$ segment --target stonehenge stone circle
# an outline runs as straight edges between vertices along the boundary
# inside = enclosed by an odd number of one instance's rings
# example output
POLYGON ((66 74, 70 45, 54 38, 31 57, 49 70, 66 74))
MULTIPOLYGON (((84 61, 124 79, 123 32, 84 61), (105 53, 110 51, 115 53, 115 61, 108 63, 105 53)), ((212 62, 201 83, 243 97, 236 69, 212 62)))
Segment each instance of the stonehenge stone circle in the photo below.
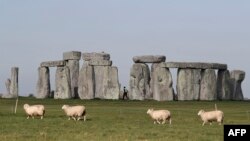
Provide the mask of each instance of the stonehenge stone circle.
POLYGON ((152 95, 150 91, 150 71, 148 65, 143 63, 134 63, 130 71, 130 80, 129 84, 130 88, 129 95, 129 99, 134 100, 141 100, 148 99, 152 98, 152 95))
POLYGON ((201 81, 200 96, 200 100, 217 100, 217 82, 215 70, 211 69, 204 69, 206 70, 201 70, 201 81))
POLYGON ((159 101, 173 101, 174 99, 174 91, 172 87, 173 82, 171 73, 170 72, 168 68, 162 68, 160 64, 158 63, 153 63, 151 67, 151 76, 150 87, 153 94, 153 99, 159 101))
MULTIPOLYGON (((244 100, 241 84, 245 77, 245 71, 235 70, 230 72, 227 69, 227 64, 196 62, 166 62, 166 57, 162 55, 145 55, 143 56, 136 56, 132 58, 134 63, 130 70, 129 91, 128 96, 130 100, 139 100, 152 99, 158 101, 169 101, 178 100, 182 101, 187 100, 244 100), (172 76, 170 70, 172 68, 178 68, 177 76, 176 93, 174 93, 172 76), (151 71, 147 63, 152 63, 151 71)), ((103 52, 99 53, 95 52, 89 53, 83 53, 76 51, 63 52, 63 60, 42 62, 38 70, 39 77, 37 83, 37 98, 47 98, 51 93, 49 67, 57 67, 56 76, 56 89, 54 93, 54 99, 68 99, 73 98, 88 99, 92 99, 96 98, 101 99, 118 99, 122 96, 122 91, 120 91, 121 84, 119 83, 118 72, 118 68, 112 65, 112 60, 110 60, 110 54, 103 52), (80 70, 79 62, 82 58, 84 62, 80 70)), ((18 96, 18 68, 12 68, 11 80, 6 81, 7 95, 2 96, 5 98, 13 98, 18 96)))
POLYGON ((165 56, 161 55, 154 56, 152 55, 147 55, 143 56, 137 56, 133 57, 133 61, 136 63, 158 63, 165 62, 166 58, 165 56))
POLYGON ((199 100, 200 96, 200 90, 201 74, 201 70, 199 69, 184 69, 180 68, 179 70, 178 68, 177 79, 177 88, 178 100, 199 100))
POLYGON ((230 72, 230 76, 232 80, 233 84, 233 89, 232 100, 244 100, 244 98, 241 86, 242 81, 245 79, 245 72, 240 70, 234 70, 230 72))
POLYGON ((49 68, 47 67, 39 67, 38 69, 38 73, 39 77, 38 75, 37 89, 36 87, 37 93, 36 98, 42 99, 47 98, 49 97, 51 89, 50 91, 50 79, 49 68))
POLYGON ((70 99, 72 95, 71 92, 71 88, 70 75, 70 71, 68 67, 66 66, 64 67, 57 67, 56 74, 56 88, 54 96, 55 99, 70 99))

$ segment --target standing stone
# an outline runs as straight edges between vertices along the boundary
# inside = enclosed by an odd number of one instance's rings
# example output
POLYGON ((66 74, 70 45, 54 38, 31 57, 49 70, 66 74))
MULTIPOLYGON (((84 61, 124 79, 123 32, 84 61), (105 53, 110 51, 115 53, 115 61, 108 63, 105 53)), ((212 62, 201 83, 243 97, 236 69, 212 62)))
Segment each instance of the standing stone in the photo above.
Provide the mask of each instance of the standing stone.
POLYGON ((71 93, 71 87, 70 76, 70 72, 68 67, 58 67, 56 71, 56 79, 55 84, 56 82, 56 88, 54 96, 55 99, 70 99, 72 94, 71 93))
POLYGON ((39 75, 36 90, 37 88, 37 94, 36 98, 42 99, 47 98, 49 97, 50 93, 50 79, 49 68, 47 67, 39 67, 38 69, 38 73, 39 75))
POLYGON ((162 68, 160 64, 158 63, 153 63, 151 67, 151 76, 150 87, 152 91, 153 95, 153 99, 159 101, 173 101, 174 99, 174 91, 172 87, 172 85, 173 83, 171 74, 168 68, 162 68))
POLYGON ((118 78, 118 71, 117 67, 104 67, 106 68, 104 72, 104 76, 103 83, 104 88, 103 95, 104 99, 109 99, 118 100, 119 98, 120 86, 118 78))
POLYGON ((232 99, 235 100, 244 100, 243 92, 242 91, 241 84, 245 77, 245 72, 240 70, 233 70, 232 72, 231 70, 230 76, 232 80, 233 86, 233 90, 232 99))
POLYGON ((6 89, 7 95, 10 95, 10 88, 11 80, 8 78, 5 82, 6 89))
POLYGON ((201 70, 199 69, 178 69, 177 84, 177 94, 178 100, 199 100, 200 92, 200 88, 201 74, 201 70))
POLYGON ((88 66, 85 62, 84 64, 81 70, 80 69, 78 84, 78 88, 79 86, 78 90, 79 98, 82 99, 94 99, 94 71, 93 66, 88 66))
POLYGON ((71 85, 71 95, 72 93, 71 97, 73 98, 77 98, 79 97, 78 94, 78 86, 79 70, 79 60, 67 60, 66 66, 68 67, 70 71, 71 85))
POLYGON ((63 61, 64 59, 66 63, 66 67, 67 65, 70 71, 71 85, 71 90, 72 98, 76 98, 80 97, 78 95, 78 86, 79 70, 79 61, 81 58, 81 52, 75 51, 72 51, 68 52, 64 52, 63 55, 63 61))
POLYGON ((220 70, 218 71, 217 86, 217 95, 218 100, 228 100, 232 99, 233 89, 232 80, 231 82, 230 73, 228 70, 220 70))
POLYGON ((150 93, 150 89, 149 85, 150 81, 150 75, 149 68, 147 64, 139 63, 135 63, 132 67, 130 71, 130 80, 129 84, 130 88, 129 95, 129 99, 134 100, 142 100, 152 97, 152 94, 150 93))
POLYGON ((11 78, 10 89, 10 93, 12 96, 12 98, 17 98, 18 96, 18 69, 19 71, 18 67, 15 67, 11 68, 11 78))
POLYGON ((206 69, 201 71, 201 81, 200 96, 200 100, 216 100, 217 98, 217 83, 215 70, 211 69, 206 69))

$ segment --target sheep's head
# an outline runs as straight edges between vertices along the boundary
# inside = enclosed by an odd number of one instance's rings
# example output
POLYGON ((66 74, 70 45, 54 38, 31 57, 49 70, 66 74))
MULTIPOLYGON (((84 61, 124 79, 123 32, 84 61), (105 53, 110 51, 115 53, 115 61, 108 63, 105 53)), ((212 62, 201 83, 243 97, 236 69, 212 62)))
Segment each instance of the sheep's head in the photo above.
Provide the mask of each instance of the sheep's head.
POLYGON ((200 110, 198 113, 198 117, 199 116, 203 113, 204 113, 204 110, 200 110))
POLYGON ((29 104, 24 104, 23 107, 25 109, 27 109, 29 106, 29 104))
POLYGON ((63 110, 67 108, 68 107, 70 106, 68 105, 63 105, 62 108, 63 110))
POLYGON ((155 110, 151 108, 152 109, 148 109, 147 114, 149 114, 153 112, 155 110))

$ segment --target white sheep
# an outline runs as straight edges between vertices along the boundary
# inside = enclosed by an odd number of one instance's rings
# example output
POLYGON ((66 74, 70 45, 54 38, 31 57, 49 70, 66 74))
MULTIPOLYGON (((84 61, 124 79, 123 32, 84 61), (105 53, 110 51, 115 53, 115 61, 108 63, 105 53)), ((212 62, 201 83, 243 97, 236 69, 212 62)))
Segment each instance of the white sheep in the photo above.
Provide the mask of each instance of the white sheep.
POLYGON ((165 124, 166 120, 168 120, 170 125, 171 125, 171 115, 170 111, 166 110, 160 110, 148 109, 147 114, 149 114, 154 121, 154 123, 155 125, 157 121, 158 124, 162 123, 160 124, 165 124), (160 122, 161 121, 163 122, 160 122))
POLYGON ((200 110, 198 113, 198 116, 200 116, 203 122, 202 126, 206 125, 204 124, 209 122, 211 126, 213 120, 214 121, 215 121, 219 123, 220 126, 222 122, 223 124, 224 113, 222 111, 218 110, 206 112, 204 110, 200 110))
POLYGON ((34 105, 24 104, 23 108, 24 108, 25 111, 28 116, 27 119, 29 119, 29 117, 32 117, 34 120, 34 116, 40 116, 40 117, 42 120, 45 113, 45 109, 44 105, 34 105))
POLYGON ((63 105, 62 108, 63 109, 65 113, 69 118, 68 120, 70 120, 70 118, 74 119, 75 120, 80 120, 83 116, 84 121, 86 121, 86 111, 85 106, 75 106, 63 105))

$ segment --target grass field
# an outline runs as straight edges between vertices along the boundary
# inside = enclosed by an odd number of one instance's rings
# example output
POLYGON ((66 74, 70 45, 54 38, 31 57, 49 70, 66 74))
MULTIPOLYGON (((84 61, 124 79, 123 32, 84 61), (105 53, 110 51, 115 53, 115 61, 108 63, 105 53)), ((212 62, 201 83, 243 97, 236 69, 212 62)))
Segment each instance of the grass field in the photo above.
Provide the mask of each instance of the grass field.
POLYGON ((209 110, 213 110, 216 102, 218 109, 223 110, 225 115, 224 124, 250 124, 250 102, 222 101, 205 102, 195 101, 189 102, 191 101, 182 102, 178 101, 168 102, 144 101, 119 101, 97 100, 55 100, 53 99, 39 100, 31 98, 20 98, 16 115, 14 112, 15 99, 0 99, 0 141, 11 141, 15 140, 22 141, 80 141, 84 140, 93 141, 132 141, 136 140, 141 141, 149 141, 153 140, 160 141, 223 141, 223 126, 219 126, 215 122, 212 126, 208 125, 201 127, 202 122, 197 115, 198 110, 202 109, 209 110), (87 111, 87 122, 79 121, 77 122, 72 120, 68 121, 61 108, 63 104, 75 105, 80 104, 86 105, 87 111), (158 109, 167 109, 171 111, 172 115, 172 125, 154 125, 152 120, 146 113, 147 109, 152 107, 158 109), (46 108, 45 116, 43 120, 37 119, 26 119, 26 116, 22 107, 24 103, 35 104, 44 104, 46 108))

